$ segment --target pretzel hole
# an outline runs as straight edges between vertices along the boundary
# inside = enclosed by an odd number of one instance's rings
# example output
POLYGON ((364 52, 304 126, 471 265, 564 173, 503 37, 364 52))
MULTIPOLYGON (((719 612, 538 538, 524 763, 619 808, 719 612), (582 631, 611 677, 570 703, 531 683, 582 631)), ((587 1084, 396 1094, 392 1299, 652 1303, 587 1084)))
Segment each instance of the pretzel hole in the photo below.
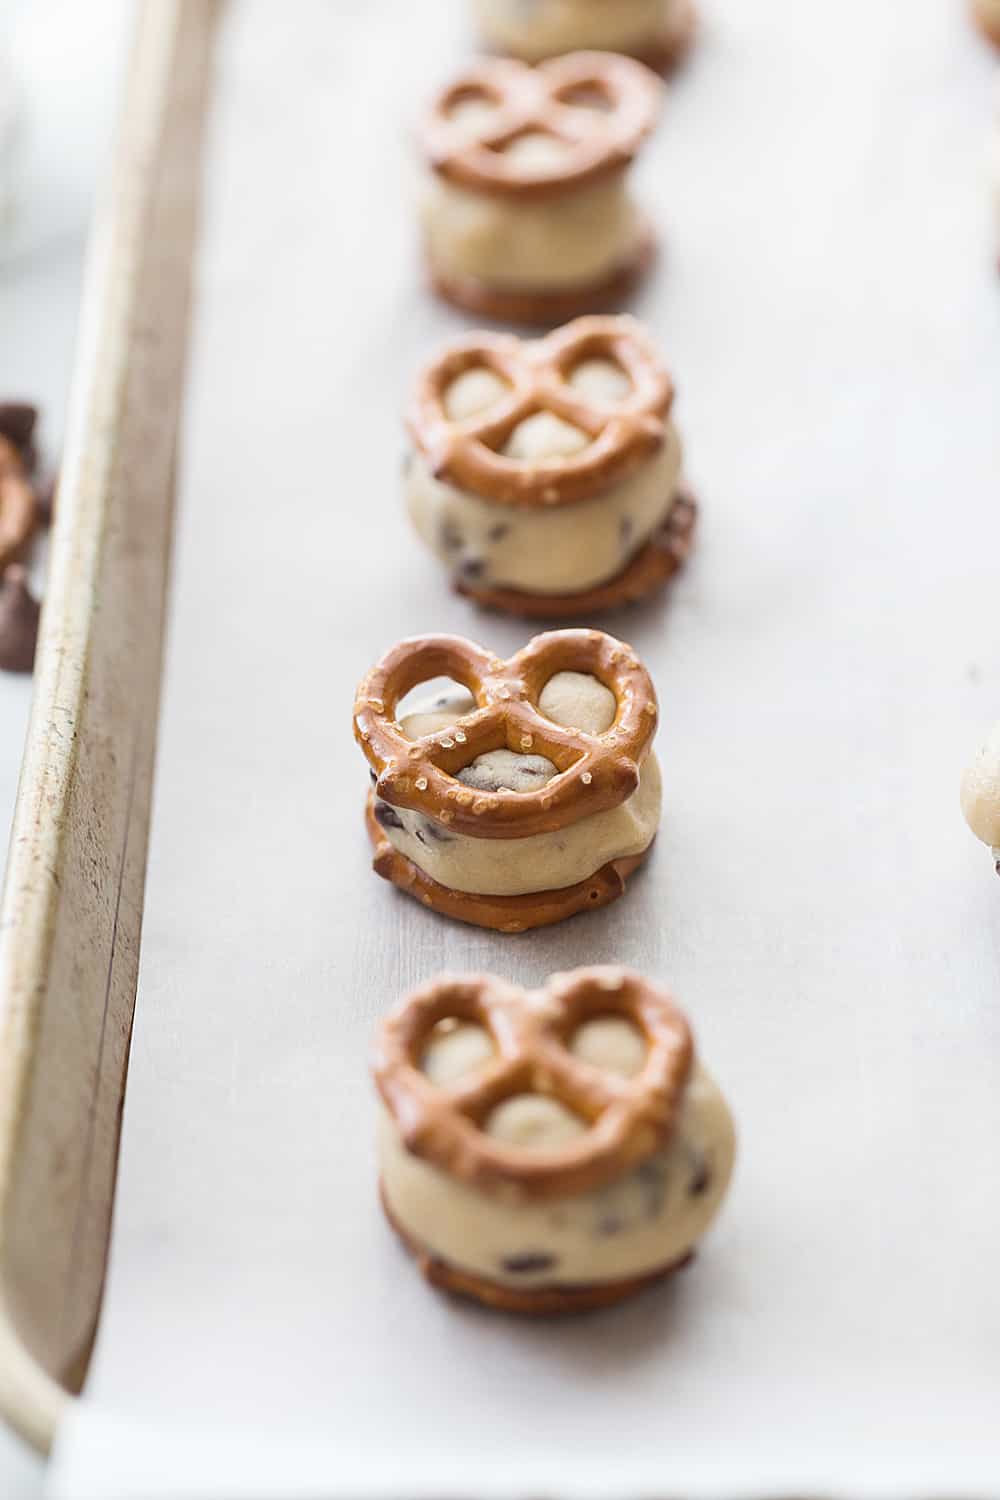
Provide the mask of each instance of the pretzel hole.
POLYGON ((554 93, 556 100, 563 105, 577 110, 604 115, 614 112, 617 106, 617 99, 608 86, 597 79, 592 79, 568 85, 554 93))
POLYGON ((548 678, 537 697, 537 707, 542 715, 557 725, 592 735, 604 734, 613 724, 617 714, 617 700, 615 694, 596 675, 572 671, 560 671, 548 678))
POLYGON ((622 365, 607 355, 597 354, 583 357, 573 364, 564 376, 565 382, 588 402, 611 407, 618 405, 630 397, 634 389, 632 380, 622 365))
POLYGON ((492 1108, 482 1123, 484 1133, 507 1146, 526 1152, 551 1150, 579 1138, 589 1129, 591 1123, 559 1100, 547 1094, 523 1092, 508 1097, 492 1108))
POLYGON ((484 143, 488 149, 503 157, 505 162, 524 178, 545 177, 555 172, 563 172, 574 147, 555 133, 533 127, 493 143, 484 143))
POLYGON ((489 410, 510 394, 511 386, 496 369, 485 363, 471 365, 456 375, 448 384, 443 392, 442 401, 446 417, 452 422, 464 422, 489 410))
POLYGON ((395 715, 405 736, 412 740, 446 729, 476 709, 475 697, 467 686, 453 678, 441 676, 427 679, 418 683, 406 693, 396 706, 395 715))
POLYGON ((467 85, 455 90, 444 102, 444 113, 449 125, 462 140, 472 142, 496 129, 502 107, 500 96, 481 86, 467 85))
POLYGON ((548 410, 539 410, 518 423, 510 433, 500 450, 505 457, 528 464, 536 464, 559 460, 575 455, 588 446, 592 440, 590 435, 574 424, 548 410))
POLYGON ((611 1012, 592 1015, 578 1026, 566 1042, 568 1050, 587 1065, 621 1077, 632 1077, 642 1071, 648 1056, 647 1040, 637 1026, 624 1016, 611 1012))
POLYGON ((490 1032, 479 1024, 453 1015, 438 1021, 425 1039, 420 1059, 420 1068, 429 1081, 441 1087, 445 1087, 482 1068, 495 1056, 496 1048, 490 1032))

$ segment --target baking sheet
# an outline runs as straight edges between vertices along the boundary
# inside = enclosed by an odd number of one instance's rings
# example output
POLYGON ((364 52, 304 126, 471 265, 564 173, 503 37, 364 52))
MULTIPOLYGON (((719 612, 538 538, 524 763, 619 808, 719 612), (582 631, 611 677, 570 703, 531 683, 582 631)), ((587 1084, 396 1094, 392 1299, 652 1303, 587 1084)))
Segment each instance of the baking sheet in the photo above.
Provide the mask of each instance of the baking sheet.
POLYGON ((436 919, 371 875, 360 815, 368 775, 349 730, 353 684, 398 635, 452 629, 511 652, 527 631, 453 599, 401 516, 399 403, 422 355, 462 321, 431 304, 416 272, 407 125, 465 44, 460 5, 245 0, 230 7, 220 52, 181 479, 180 525, 139 994, 106 1308, 84 1399, 59 1441, 50 1489, 57 1496, 528 1497, 996 1496, 1000 1483, 996 1390, 1000 1366, 1000 926, 997 881, 957 815, 956 777, 981 728, 1000 712, 1000 313, 983 176, 992 64, 953 4, 859 0, 820 13, 793 0, 712 0, 698 54, 678 84, 641 176, 667 251, 638 308, 662 341, 680 388, 678 416, 704 518, 697 554, 668 601, 616 618, 659 684, 667 804, 655 857, 618 905, 557 928, 509 940, 436 919), (383 1224, 375 1198, 367 1049, 374 1020, 404 989, 440 968, 489 967, 532 984, 557 967, 613 958, 671 979, 739 1119, 742 1153, 728 1206, 693 1269, 656 1294, 579 1322, 530 1326, 443 1301, 423 1285, 383 1224))

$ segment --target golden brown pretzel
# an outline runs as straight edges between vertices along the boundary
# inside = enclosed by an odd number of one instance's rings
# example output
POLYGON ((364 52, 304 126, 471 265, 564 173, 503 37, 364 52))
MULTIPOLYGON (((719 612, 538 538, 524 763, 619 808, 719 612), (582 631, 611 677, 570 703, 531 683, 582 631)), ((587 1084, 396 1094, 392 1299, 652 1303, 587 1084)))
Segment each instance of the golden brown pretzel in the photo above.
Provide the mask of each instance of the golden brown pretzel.
POLYGON ((473 63, 438 95, 425 120, 422 132, 423 149, 432 168, 449 182, 472 191, 502 196, 537 197, 579 188, 627 166, 656 121, 662 90, 661 80, 640 62, 614 53, 579 52, 545 61, 535 68, 513 60, 494 58, 473 63), (522 136, 539 134, 558 140, 567 148, 558 163, 530 168, 504 150, 522 136), (473 137, 450 116, 457 105, 477 98, 496 106, 496 117, 473 137), (600 109, 578 107, 592 100, 600 102, 600 109))
POLYGON ((507 662, 459 636, 428 636, 407 639, 395 645, 360 683, 354 709, 354 733, 377 777, 376 794, 391 804, 420 811, 462 833, 481 838, 516 838, 554 831, 624 802, 638 787, 640 766, 655 734, 658 710, 653 683, 631 647, 597 630, 561 630, 539 635, 507 662), (613 724, 599 736, 562 727, 543 716, 536 704, 548 679, 563 670, 592 674, 614 694, 617 707, 613 724), (413 687, 437 677, 448 677, 468 688, 477 706, 450 727, 410 741, 396 722, 397 704, 413 687), (470 789, 456 779, 456 773, 482 754, 501 748, 548 757, 558 773, 538 791, 486 793, 470 789))
POLYGON ((492 501, 523 507, 550 507, 589 498, 625 477, 661 447, 674 392, 670 376, 641 324, 627 316, 583 316, 539 340, 523 341, 512 335, 477 332, 454 339, 421 371, 408 417, 410 434, 435 476, 492 501), (579 453, 546 461, 524 462, 499 452, 521 422, 541 411, 552 413, 585 433, 591 440, 579 453), (448 417, 445 394, 456 379, 472 368, 488 368, 505 381, 510 392, 494 405, 461 422, 448 417), (602 403, 574 389, 567 378, 583 360, 604 358, 622 368, 632 388, 622 401, 602 403))
POLYGON ((695 1054, 689 1025, 668 994, 635 972, 612 966, 599 966, 551 976, 544 988, 528 993, 491 975, 440 976, 415 991, 380 1026, 373 1062, 376 1084, 408 1150, 451 1175, 485 1192, 511 1190, 524 1197, 570 1196, 595 1189, 619 1177, 663 1147, 675 1127, 695 1054), (526 1150, 489 1136, 482 1127, 502 1102, 528 1092, 552 1097, 589 1125, 579 1137, 544 1150, 526 1150), (621 1077, 586 1063, 571 1052, 568 1043, 575 1029, 593 1016, 622 1015, 640 1031, 648 1048, 643 1068, 633 1077, 621 1077), (451 1019, 479 1024, 489 1032, 495 1048, 494 1059, 449 1086, 434 1085, 421 1069, 422 1054, 436 1024, 451 1019))
POLYGON ((19 556, 35 530, 37 509, 35 493, 27 474, 21 453, 9 439, 0 434, 0 569, 19 556))

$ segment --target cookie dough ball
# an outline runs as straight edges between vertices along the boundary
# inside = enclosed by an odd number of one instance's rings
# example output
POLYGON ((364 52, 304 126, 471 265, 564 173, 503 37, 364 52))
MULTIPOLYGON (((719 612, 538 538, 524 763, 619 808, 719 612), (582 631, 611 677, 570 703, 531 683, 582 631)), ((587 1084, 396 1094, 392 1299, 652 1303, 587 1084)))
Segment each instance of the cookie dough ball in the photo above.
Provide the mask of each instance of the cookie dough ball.
POLYGON ((987 736, 975 757, 963 774, 961 785, 961 807, 967 823, 974 834, 993 850, 995 856, 1000 862, 1000 724, 997 724, 987 736))

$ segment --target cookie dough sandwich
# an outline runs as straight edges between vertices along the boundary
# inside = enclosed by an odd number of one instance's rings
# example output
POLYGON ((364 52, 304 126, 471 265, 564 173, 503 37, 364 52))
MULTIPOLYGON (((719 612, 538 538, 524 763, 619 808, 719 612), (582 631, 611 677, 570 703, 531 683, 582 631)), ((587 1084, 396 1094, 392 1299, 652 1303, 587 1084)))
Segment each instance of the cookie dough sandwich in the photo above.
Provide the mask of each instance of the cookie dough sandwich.
POLYGON ((404 475, 406 502, 417 532, 450 571, 455 588, 483 605, 526 617, 552 619, 580 618, 636 601, 661 587, 682 566, 693 540, 697 506, 681 480, 682 446, 671 415, 674 389, 662 360, 641 324, 626 316, 583 317, 537 341, 481 332, 453 339, 420 373, 407 417, 412 444, 404 475))
POLYGON ((651 261, 654 243, 651 228, 628 191, 628 170, 658 115, 662 85, 653 73, 632 58, 593 52, 560 57, 533 67, 507 59, 490 59, 470 66, 439 94, 422 127, 421 142, 427 177, 421 207, 424 244, 432 283, 442 296, 468 312, 507 322, 552 325, 576 314, 616 306, 651 261))
POLYGON ((528 993, 492 975, 440 976, 412 993, 379 1028, 372 1067, 380 1099, 378 1144, 381 1196, 387 1217, 431 1284, 506 1311, 550 1315, 609 1305, 645 1288, 686 1263, 721 1207, 736 1154, 734 1125, 722 1093, 696 1060, 690 1027, 668 994, 638 974, 618 967, 599 966, 551 976, 544 988, 528 993))
POLYGON ((658 717, 653 682, 630 647, 597 630, 565 630, 541 634, 506 662, 459 636, 426 636, 403 640, 359 684, 353 728, 373 775, 365 816, 377 873, 433 910, 465 922, 510 934, 554 923, 581 911, 600 908, 624 894, 626 877, 640 865, 653 843, 661 813, 661 774, 651 747, 658 717), (443 677, 454 685, 442 695, 399 715, 401 702, 416 686, 443 677))
POLYGON ((664 72, 677 64, 692 42, 696 27, 696 11, 692 0, 529 0, 473 0, 473 12, 482 37, 489 49, 532 62, 577 50, 594 49, 629 54, 664 72))
POLYGON ((988 39, 1000 48, 1000 0, 972 0, 972 6, 973 14, 981 30, 988 39))
POLYGON ((1000 875, 1000 723, 989 732, 973 760, 963 773, 961 784, 961 806, 966 822, 975 836, 990 848, 997 872, 1000 875))

